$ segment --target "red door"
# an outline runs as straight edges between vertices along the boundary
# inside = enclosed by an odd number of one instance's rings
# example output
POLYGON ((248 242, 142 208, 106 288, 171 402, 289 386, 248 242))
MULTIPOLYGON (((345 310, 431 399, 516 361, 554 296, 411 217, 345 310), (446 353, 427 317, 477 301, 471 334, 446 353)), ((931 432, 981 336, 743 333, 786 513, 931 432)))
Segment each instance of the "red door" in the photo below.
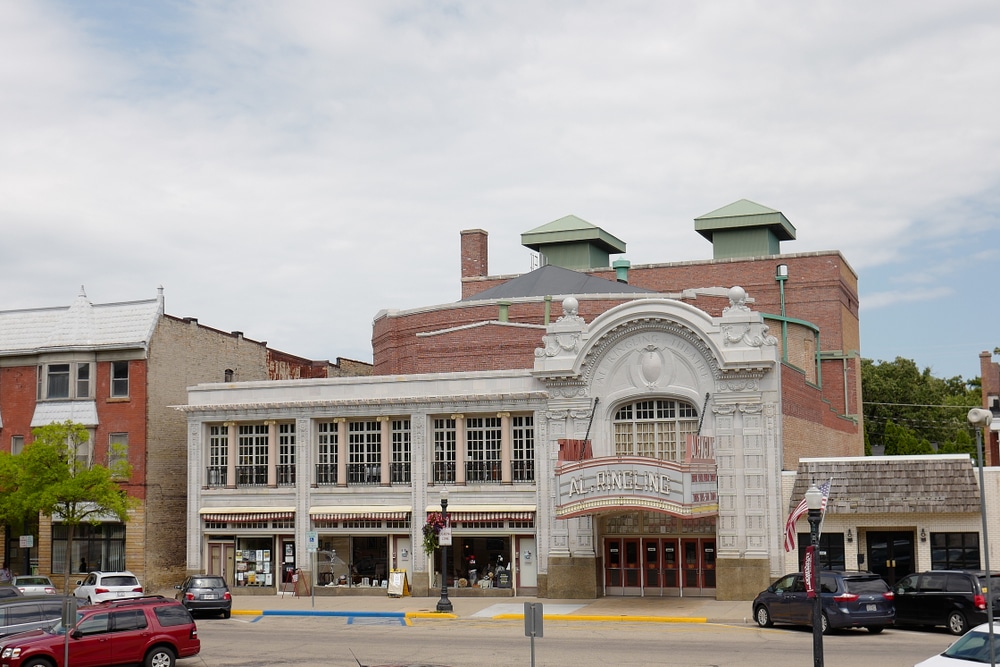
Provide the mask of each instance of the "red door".
POLYGON ((669 588, 678 588, 678 544, 676 539, 665 539, 662 543, 663 583, 664 587, 669 588))
POLYGON ((683 588, 702 588, 702 583, 700 560, 699 539, 685 539, 681 541, 683 574, 683 588))
POLYGON ((642 544, 644 558, 643 575, 643 584, 644 588, 663 588, 663 569, 661 559, 660 541, 657 539, 644 539, 642 544))
POLYGON ((624 576, 625 574, 624 586, 636 588, 640 586, 642 566, 642 557, 640 553, 640 540, 636 538, 623 540, 624 556, 624 576))
POLYGON ((622 586, 622 547, 620 539, 611 538, 605 540, 605 559, 606 585, 610 587, 618 587, 622 586))

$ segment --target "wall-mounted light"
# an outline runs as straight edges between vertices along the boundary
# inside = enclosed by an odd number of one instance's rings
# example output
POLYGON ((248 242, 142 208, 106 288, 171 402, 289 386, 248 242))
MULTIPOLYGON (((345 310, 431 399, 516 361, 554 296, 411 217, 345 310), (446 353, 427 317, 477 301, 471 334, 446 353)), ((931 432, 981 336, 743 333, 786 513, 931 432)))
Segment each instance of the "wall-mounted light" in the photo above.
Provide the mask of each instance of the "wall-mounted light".
POLYGON ((853 529, 849 528, 847 529, 846 538, 847 542, 849 543, 853 542, 853 535, 852 530, 853 529))
POLYGON ((923 528, 921 528, 920 535, 920 541, 922 542, 926 542, 927 540, 926 530, 923 528))
POLYGON ((785 264, 779 264, 776 268, 776 272, 775 279, 779 281, 787 280, 788 276, 788 266, 785 264))

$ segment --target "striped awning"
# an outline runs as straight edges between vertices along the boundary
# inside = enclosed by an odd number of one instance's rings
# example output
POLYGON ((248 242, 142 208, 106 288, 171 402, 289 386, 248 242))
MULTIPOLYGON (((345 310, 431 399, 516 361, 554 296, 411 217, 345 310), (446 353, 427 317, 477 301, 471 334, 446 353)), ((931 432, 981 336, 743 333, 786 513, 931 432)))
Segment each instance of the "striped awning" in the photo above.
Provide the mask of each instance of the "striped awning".
MULTIPOLYGON (((448 511, 449 519, 456 522, 463 521, 504 521, 508 520, 523 521, 529 521, 535 519, 536 505, 500 505, 463 505, 449 506, 448 511)), ((429 513, 442 511, 440 505, 428 505, 426 511, 429 513)))
POLYGON ((249 523, 267 521, 286 521, 295 519, 295 508, 279 507, 275 508, 233 507, 225 508, 202 508, 199 513, 205 521, 224 523, 249 523))
POLYGON ((310 508, 310 516, 313 520, 326 521, 361 521, 365 520, 382 521, 404 521, 410 518, 411 506, 364 505, 358 506, 337 505, 339 506, 324 506, 310 508))

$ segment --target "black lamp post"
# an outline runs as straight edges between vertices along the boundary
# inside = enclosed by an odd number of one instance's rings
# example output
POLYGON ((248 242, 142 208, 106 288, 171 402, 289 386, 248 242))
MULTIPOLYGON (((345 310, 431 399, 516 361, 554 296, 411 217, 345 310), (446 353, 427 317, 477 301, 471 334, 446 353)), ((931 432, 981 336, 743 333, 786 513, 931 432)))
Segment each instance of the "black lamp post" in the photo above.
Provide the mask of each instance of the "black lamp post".
POLYGON ((980 486, 981 513, 987 586, 987 595, 988 633, 990 660, 990 666, 995 667, 996 663, 993 601, 994 595, 993 580, 989 556, 990 549, 987 525, 987 520, 984 488, 984 458, 982 430, 990 425, 992 421, 992 413, 987 409, 973 408, 969 412, 967 418, 970 424, 976 427, 976 436, 978 467, 980 486))
MULTIPOLYGON (((435 609, 439 612, 453 612, 453 606, 448 597, 447 576, 447 558, 448 546, 445 544, 441 544, 441 573, 442 577, 441 590, 441 596, 435 609)), ((441 491, 441 497, 442 519, 445 527, 441 530, 447 530, 450 538, 450 528, 447 511, 448 503, 448 491, 445 489, 441 491)))
POLYGON ((823 622, 822 601, 820 581, 819 534, 819 526, 821 521, 823 493, 813 484, 805 494, 805 498, 808 510, 808 520, 810 527, 811 545, 813 550, 812 561, 812 589, 814 593, 814 600, 812 624, 813 636, 813 661, 814 667, 823 667, 824 663, 822 638, 823 632, 823 622))

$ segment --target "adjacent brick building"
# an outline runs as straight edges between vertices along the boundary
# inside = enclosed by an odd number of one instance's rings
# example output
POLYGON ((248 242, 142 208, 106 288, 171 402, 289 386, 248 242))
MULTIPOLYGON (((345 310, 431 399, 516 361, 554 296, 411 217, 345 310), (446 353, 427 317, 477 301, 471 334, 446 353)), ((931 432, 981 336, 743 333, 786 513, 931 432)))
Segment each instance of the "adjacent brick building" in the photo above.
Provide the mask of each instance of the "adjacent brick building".
MULTIPOLYGON (((92 304, 82 290, 71 306, 0 311, 0 447, 15 454, 32 441, 32 428, 68 419, 86 426, 90 433, 90 461, 106 465, 110 451, 122 451, 132 466, 132 475, 123 485, 139 503, 126 524, 81 525, 70 564, 71 572, 87 569, 130 569, 152 590, 175 583, 185 574, 186 515, 187 511, 186 422, 173 406, 186 403, 186 388, 199 383, 329 377, 370 374, 371 365, 339 358, 336 364, 297 357, 267 347, 266 343, 248 339, 239 331, 225 332, 202 325, 194 318, 178 318, 164 313, 163 288, 150 300, 92 304)), ((35 568, 46 575, 65 572, 63 526, 46 518, 26 517, 23 523, 7 526, 1 550, 16 574, 35 568), (31 536, 34 547, 26 550, 20 546, 22 536, 31 536)))

